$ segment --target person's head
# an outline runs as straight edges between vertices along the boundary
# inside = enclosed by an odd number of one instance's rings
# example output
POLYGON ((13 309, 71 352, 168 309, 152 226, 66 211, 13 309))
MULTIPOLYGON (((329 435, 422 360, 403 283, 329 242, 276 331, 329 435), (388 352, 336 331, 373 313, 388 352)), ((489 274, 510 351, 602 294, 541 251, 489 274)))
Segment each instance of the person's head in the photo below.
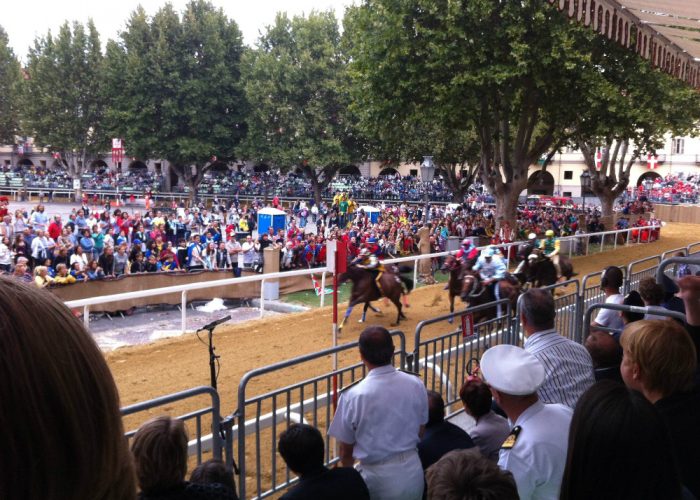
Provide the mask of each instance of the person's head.
POLYGON ((515 500, 519 498, 515 481, 511 473, 502 469, 495 463, 482 455, 475 449, 467 450, 454 450, 446 454, 437 462, 427 469, 426 474, 428 500, 515 500))
POLYGON ((629 325, 624 331, 621 338, 623 353, 621 372, 623 380, 629 388, 640 391, 653 402, 675 393, 690 390, 693 384, 693 378, 697 363, 696 350, 692 340, 685 329, 675 321, 661 320, 642 320, 629 325))
POLYGON ((462 386, 459 393, 460 398, 467 413, 477 420, 481 417, 487 414, 491 410, 492 398, 491 392, 488 386, 479 377, 469 377, 462 386))
POLYGON ((392 338, 388 330, 380 326, 369 326, 361 334, 359 338, 359 350, 363 361, 373 366, 381 366, 390 364, 394 351, 394 346, 392 338))
POLYGON ((168 416, 160 416, 150 420, 140 427, 134 436, 131 448, 134 459, 136 474, 139 486, 144 493, 151 494, 168 490, 184 482, 187 469, 188 447, 188 438, 183 422, 168 416))
POLYGON ((48 272, 48 268, 45 266, 36 266, 34 270, 34 275, 37 276, 43 277, 44 275, 45 277, 48 272))
POLYGON ((680 481, 671 451, 672 446, 663 421, 654 406, 641 395, 613 381, 601 381, 593 386, 581 396, 576 406, 570 428, 567 459, 563 479, 560 499, 565 500, 585 500, 599 497, 605 491, 605 497, 625 500, 648 499, 680 499, 680 481))
POLYGON ((289 468, 294 472, 302 476, 323 466, 324 447, 324 443, 322 435, 315 427, 305 424, 292 424, 289 428, 281 433, 278 444, 278 451, 289 468))
POLYGON ((550 329, 554 328, 554 325, 556 313, 554 303, 554 299, 550 291, 535 288, 531 288, 521 295, 521 320, 526 334, 550 329))
POLYGON ((67 268, 66 264, 62 263, 58 264, 57 264, 55 269, 57 275, 63 277, 67 276, 68 272, 68 268, 67 268))
POLYGON ((594 367, 599 368, 604 368, 617 366, 619 367, 622 360, 622 348, 619 342, 619 335, 620 334, 592 328, 584 343, 592 359, 594 367))
MULTIPOLYGON (((623 305, 627 305, 640 307, 644 307, 644 302, 638 291, 632 290, 625 296, 623 301, 623 305)), ((644 319, 644 313, 621 311, 620 314, 625 325, 637 321, 644 319)))
POLYGON ((0 426, 8 431, 0 433, 0 491, 1 498, 56 498, 133 499, 136 494, 131 460, 122 425, 117 388, 102 353, 83 325, 58 298, 31 285, 0 277, 0 362, 0 376, 4 383, 0 384, 0 426), (41 314, 36 313, 36 304, 41 304, 41 314))
POLYGON ((605 268, 601 276, 600 286, 603 291, 610 293, 619 293, 619 290, 623 283, 624 276, 621 269, 615 266, 610 266, 605 268))
POLYGON ((440 393, 430 390, 427 393, 429 414, 428 415, 428 426, 438 424, 444 421, 445 411, 445 403, 440 393))
POLYGON ((214 459, 210 459, 198 465, 192 472, 190 476, 190 482, 197 484, 220 484, 226 486, 232 491, 236 491, 234 478, 231 470, 227 469, 225 465, 222 461, 214 459))
POLYGON ((662 285, 657 283, 654 278, 649 277, 640 281, 639 286, 639 293, 642 299, 647 306, 659 306, 662 302, 664 298, 664 289, 662 285))

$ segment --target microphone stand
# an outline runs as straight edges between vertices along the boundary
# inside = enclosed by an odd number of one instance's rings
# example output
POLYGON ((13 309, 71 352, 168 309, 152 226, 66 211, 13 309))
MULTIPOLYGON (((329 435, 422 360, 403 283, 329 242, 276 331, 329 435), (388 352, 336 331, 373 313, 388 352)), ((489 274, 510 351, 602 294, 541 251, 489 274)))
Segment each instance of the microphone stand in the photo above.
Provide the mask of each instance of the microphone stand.
POLYGON ((208 346, 209 356, 210 378, 210 383, 212 388, 217 389, 217 381, 216 364, 220 356, 215 353, 215 349, 213 341, 213 331, 218 325, 231 319, 230 315, 210 323, 201 328, 199 331, 208 331, 208 346))

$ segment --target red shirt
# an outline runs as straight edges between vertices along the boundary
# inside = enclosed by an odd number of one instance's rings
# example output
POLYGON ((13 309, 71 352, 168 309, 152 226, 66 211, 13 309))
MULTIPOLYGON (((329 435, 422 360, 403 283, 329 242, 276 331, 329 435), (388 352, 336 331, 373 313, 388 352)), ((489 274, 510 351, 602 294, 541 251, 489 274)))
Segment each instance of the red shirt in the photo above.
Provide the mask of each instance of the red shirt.
POLYGON ((55 240, 61 235, 62 229, 62 223, 54 221, 48 227, 48 233, 51 238, 55 240))

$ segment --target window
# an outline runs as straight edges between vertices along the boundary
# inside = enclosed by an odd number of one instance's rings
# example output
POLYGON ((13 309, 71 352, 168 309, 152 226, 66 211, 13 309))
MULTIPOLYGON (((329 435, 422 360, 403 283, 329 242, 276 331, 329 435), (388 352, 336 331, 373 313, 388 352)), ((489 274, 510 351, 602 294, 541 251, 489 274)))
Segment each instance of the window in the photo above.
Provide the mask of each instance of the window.
POLYGON ((567 191, 563 192, 563 197, 570 197, 568 198, 572 197, 572 192, 565 192, 567 191))
POLYGON ((680 155, 684 154, 684 139, 682 138, 673 138, 672 143, 672 154, 680 155))
POLYGON ((416 169, 410 169, 409 175, 415 177, 419 176, 418 175, 418 170, 416 169))
POLYGON ((162 165, 160 162, 156 162, 155 165, 155 170, 157 175, 162 175, 162 165))
POLYGON ((572 180, 573 178, 573 171, 566 171, 565 169, 564 174, 564 179, 567 180, 572 180))
POLYGON ((45 168, 47 163, 46 160, 40 160, 40 165, 45 168))

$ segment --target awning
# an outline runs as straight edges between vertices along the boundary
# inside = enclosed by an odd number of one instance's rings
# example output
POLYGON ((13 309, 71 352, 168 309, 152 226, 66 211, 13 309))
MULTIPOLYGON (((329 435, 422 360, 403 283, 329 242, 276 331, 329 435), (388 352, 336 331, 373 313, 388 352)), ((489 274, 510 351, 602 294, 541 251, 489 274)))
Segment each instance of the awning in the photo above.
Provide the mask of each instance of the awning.
POLYGON ((549 0, 570 17, 623 45, 630 47, 657 67, 697 88, 700 88, 700 1, 696 0, 549 0))

